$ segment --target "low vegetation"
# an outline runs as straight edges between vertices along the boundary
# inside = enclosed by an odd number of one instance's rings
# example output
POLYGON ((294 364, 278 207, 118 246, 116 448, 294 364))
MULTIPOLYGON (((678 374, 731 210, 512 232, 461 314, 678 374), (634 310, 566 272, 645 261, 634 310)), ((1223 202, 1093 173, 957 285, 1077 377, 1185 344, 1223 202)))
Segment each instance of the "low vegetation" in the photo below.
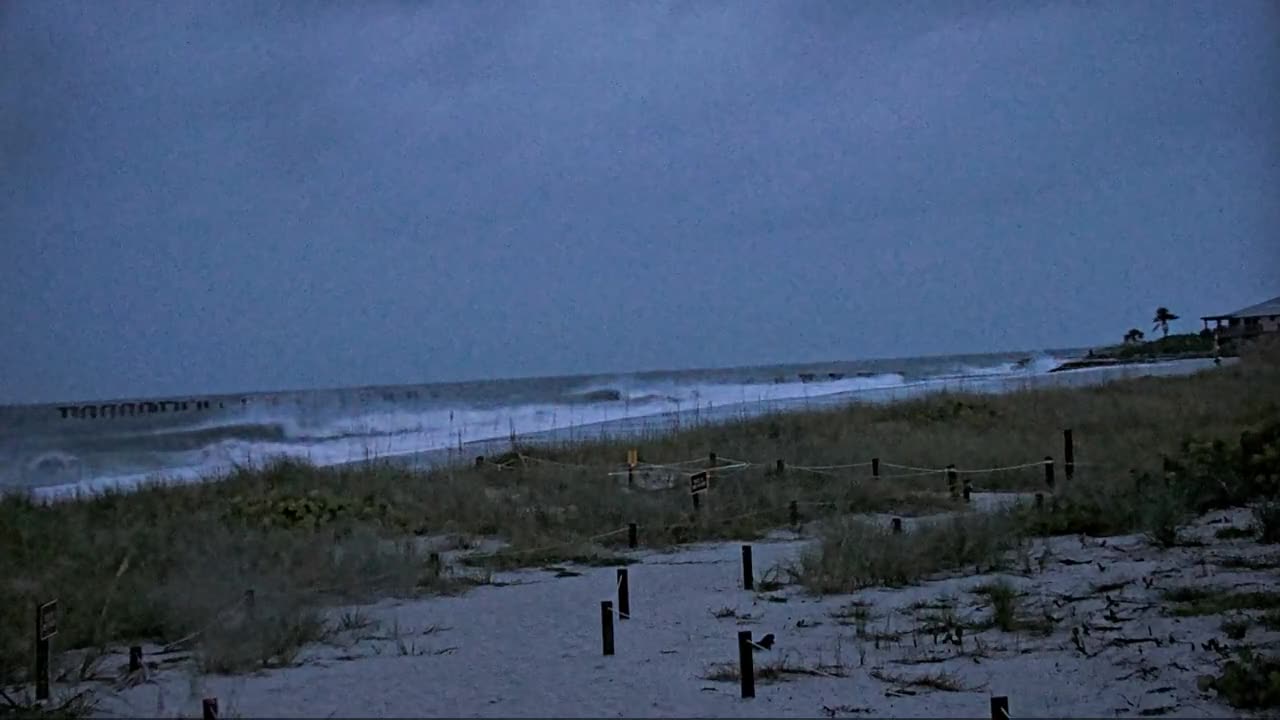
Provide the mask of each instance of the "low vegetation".
POLYGON ((1280 609, 1280 592, 1272 591, 1248 591, 1236 592, 1213 586, 1185 586, 1169 590, 1164 593, 1164 599, 1171 604, 1170 613, 1176 616, 1188 616, 1211 615, 1244 610, 1271 610, 1280 609))
POLYGON ((1248 649, 1242 649, 1235 660, 1227 662, 1219 676, 1209 676, 1203 688, 1216 690, 1223 699, 1235 708, 1246 709, 1272 708, 1280 705, 1280 658, 1256 654, 1248 649))
POLYGON ((826 524, 820 531, 820 542, 811 550, 803 554, 791 570, 795 577, 813 591, 823 593, 844 593, 875 585, 899 586, 908 585, 947 570, 988 571, 1002 568, 1007 552, 1015 547, 1018 541, 1012 516, 1001 513, 949 516, 927 523, 910 533, 898 534, 861 518, 843 517, 826 524))
MULTIPOLYGON (((645 438, 532 447, 480 465, 418 471, 384 461, 326 469, 284 460, 194 485, 157 485, 46 506, 19 495, 0 498, 0 685, 26 677, 35 603, 57 598, 61 607, 55 650, 104 647, 130 642, 191 643, 209 668, 230 671, 290 662, 292 650, 321 631, 309 618, 323 604, 386 596, 463 591, 477 580, 451 556, 443 573, 431 562, 431 552, 476 554, 450 538, 488 538, 505 544, 495 553, 471 560, 488 570, 573 561, 613 564, 627 545, 626 524, 638 523, 640 544, 656 548, 701 539, 748 539, 790 524, 788 502, 799 500, 803 522, 822 520, 819 548, 792 570, 815 591, 847 591, 875 584, 906 584, 945 570, 998 570, 1028 534, 1129 532, 1142 526, 1151 498, 1168 497, 1173 487, 1188 512, 1272 496, 1280 474, 1280 353, 1247 355, 1241 363, 1191 377, 1139 379, 1080 389, 1031 390, 1003 395, 940 395, 889 405, 862 404, 695 427, 645 438), (879 480, 865 467, 816 474, 796 468, 864 461, 874 457, 914 467, 1003 467, 1055 454, 1066 426, 1075 429, 1079 467, 1069 483, 1058 465, 1058 492, 1043 509, 924 521, 903 536, 845 515, 875 511, 909 515, 964 507, 947 496, 943 475, 889 477, 899 472, 886 464, 879 480), (642 462, 671 462, 717 454, 759 464, 716 476, 697 514, 692 510, 683 475, 674 474, 672 490, 639 491, 608 471, 619 469, 629 447, 639 447, 642 462), (256 620, 237 620, 247 588, 254 590, 256 620), (783 477, 773 467, 778 457, 789 465, 783 477)), ((1044 490, 1042 466, 1009 472, 968 475, 981 490, 1044 490)), ((1177 525, 1182 514, 1159 514, 1154 530, 1177 525)), ((1265 505, 1259 520, 1262 535, 1275 524, 1265 505)))

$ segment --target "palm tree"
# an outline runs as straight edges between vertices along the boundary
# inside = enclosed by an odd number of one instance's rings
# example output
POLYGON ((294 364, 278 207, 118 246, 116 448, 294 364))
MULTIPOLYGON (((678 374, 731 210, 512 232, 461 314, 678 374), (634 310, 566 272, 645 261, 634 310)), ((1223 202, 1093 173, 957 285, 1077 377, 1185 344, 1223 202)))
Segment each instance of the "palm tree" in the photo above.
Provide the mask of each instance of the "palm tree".
POLYGON ((1145 334, 1140 330, 1136 328, 1132 328, 1125 334, 1124 339, 1125 344, 1133 343, 1142 341, 1145 337, 1145 334))
POLYGON ((1153 323, 1153 329, 1160 328, 1163 332, 1163 336, 1167 338, 1168 332, 1168 323, 1179 318, 1179 316, 1170 312, 1166 307, 1161 306, 1157 308, 1153 323))

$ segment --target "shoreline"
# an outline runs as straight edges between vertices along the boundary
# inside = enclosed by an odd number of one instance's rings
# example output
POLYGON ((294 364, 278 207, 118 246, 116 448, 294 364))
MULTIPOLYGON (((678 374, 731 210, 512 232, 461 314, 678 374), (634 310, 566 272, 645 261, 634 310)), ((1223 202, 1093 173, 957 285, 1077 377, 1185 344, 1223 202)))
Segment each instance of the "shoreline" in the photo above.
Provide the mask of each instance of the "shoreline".
MULTIPOLYGON (((1005 394, 1051 388, 1094 386, 1141 377, 1182 376, 1213 368, 1213 363, 1200 358, 1179 358, 1170 360, 1125 362, 1117 365, 1078 368, 1068 374, 1049 372, 1029 375, 1015 373, 942 377, 877 388, 864 388, 810 397, 746 402, 621 418, 546 430, 515 434, 515 442, 529 445, 561 445, 662 435, 705 426, 712 426, 769 416, 823 411, 858 404, 879 405, 904 402, 945 394, 1005 394)), ((510 434, 465 441, 462 445, 385 454, 321 465, 336 468, 357 468, 370 462, 385 463, 418 471, 465 466, 477 457, 501 454, 512 449, 510 434)), ((125 490, 157 482, 175 485, 215 481, 226 472, 178 471, 167 475, 161 472, 13 489, 19 492, 29 490, 43 501, 58 501, 110 489, 125 490)), ((256 465, 268 464, 274 457, 264 457, 256 465)), ((1227 358, 1224 365, 1235 361, 1227 358)))

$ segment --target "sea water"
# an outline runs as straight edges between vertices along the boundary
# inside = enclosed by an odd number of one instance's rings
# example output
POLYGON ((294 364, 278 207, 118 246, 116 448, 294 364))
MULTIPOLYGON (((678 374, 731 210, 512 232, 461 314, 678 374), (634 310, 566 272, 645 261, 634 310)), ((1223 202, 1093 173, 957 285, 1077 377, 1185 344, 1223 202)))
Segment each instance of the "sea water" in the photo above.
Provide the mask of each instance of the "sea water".
POLYGON ((0 490, 32 489, 45 496, 137 483, 146 479, 193 480, 286 455, 326 466, 381 458, 425 466, 482 453, 515 435, 532 442, 624 436, 769 413, 825 407, 856 401, 886 402, 943 390, 994 392, 1049 385, 1090 384, 1133 375, 1191 372, 1208 365, 1200 362, 1164 363, 1050 373, 1060 362, 1082 354, 1076 350, 879 360, 373 387, 0 406, 0 490))

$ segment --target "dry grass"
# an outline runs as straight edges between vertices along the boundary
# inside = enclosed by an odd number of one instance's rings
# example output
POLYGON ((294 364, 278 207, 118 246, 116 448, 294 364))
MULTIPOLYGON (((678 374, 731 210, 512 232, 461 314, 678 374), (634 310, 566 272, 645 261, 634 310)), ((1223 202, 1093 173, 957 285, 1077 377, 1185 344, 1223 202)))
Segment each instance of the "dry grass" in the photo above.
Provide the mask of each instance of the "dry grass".
MULTIPOLYGON (((511 549, 487 564, 496 568, 575 561, 610 562, 626 542, 626 533, 590 541, 596 535, 639 523, 641 544, 651 548, 704 539, 750 539, 788 523, 787 503, 799 499, 807 522, 866 510, 907 514, 954 507, 939 476, 873 481, 865 468, 830 476, 791 470, 781 479, 771 469, 776 457, 792 465, 827 465, 873 458, 921 466, 1001 466, 1060 454, 1062 428, 1074 428, 1080 465, 1074 483, 1060 494, 1062 512, 1038 514, 1036 532, 1104 531, 1135 527, 1133 473, 1157 473, 1162 453, 1175 454, 1184 436, 1195 434, 1234 440, 1246 426, 1280 414, 1280 355, 1264 355, 1193 377, 1141 379, 1082 389, 1039 390, 998 396, 940 395, 893 405, 853 405, 837 410, 779 415, 630 440, 529 449, 534 455, 593 468, 547 465, 445 468, 420 473, 385 462, 327 469, 290 461, 236 472, 205 484, 149 487, 45 507, 18 496, 0 499, 0 684, 25 676, 34 604, 58 598, 62 615, 54 651, 136 641, 170 642, 209 627, 198 639, 211 649, 225 630, 223 612, 253 587, 263 617, 279 620, 282 648, 315 633, 304 630, 308 610, 334 599, 354 601, 392 594, 457 591, 466 583, 433 573, 416 538, 427 536, 498 537, 511 549), (768 464, 716 478, 699 515, 693 514, 687 490, 633 491, 604 471, 617 468, 633 445, 647 462, 676 461, 716 453, 768 464)), ((939 569, 997 566, 1014 541, 1001 530, 1011 517, 944 522, 899 539, 851 520, 838 520, 823 532, 823 553, 807 558, 800 570, 817 589, 848 590, 868 584, 912 582, 939 569)), ((1041 468, 973 478, 978 488, 1042 489, 1041 468)), ((229 667, 282 661, 267 647, 215 665, 229 667)))
MULTIPOLYGON (((784 654, 777 657, 766 659, 756 656, 753 662, 753 673, 757 683, 779 682, 804 676, 834 677, 839 678, 848 676, 848 669, 837 660, 834 664, 815 663, 807 664, 793 660, 790 655, 784 654)), ((741 678, 740 666, 736 663, 717 663, 710 666, 703 675, 703 679, 719 682, 739 682, 741 678)))
POLYGON ((1005 513, 952 516, 927 523, 907 534, 895 534, 885 528, 855 517, 839 518, 827 524, 820 530, 818 546, 802 555, 791 570, 810 590, 821 593, 845 593, 876 585, 899 586, 913 584, 943 571, 964 569, 985 572, 1003 567, 1006 553, 1015 547, 1020 539, 1012 516, 1005 513))

